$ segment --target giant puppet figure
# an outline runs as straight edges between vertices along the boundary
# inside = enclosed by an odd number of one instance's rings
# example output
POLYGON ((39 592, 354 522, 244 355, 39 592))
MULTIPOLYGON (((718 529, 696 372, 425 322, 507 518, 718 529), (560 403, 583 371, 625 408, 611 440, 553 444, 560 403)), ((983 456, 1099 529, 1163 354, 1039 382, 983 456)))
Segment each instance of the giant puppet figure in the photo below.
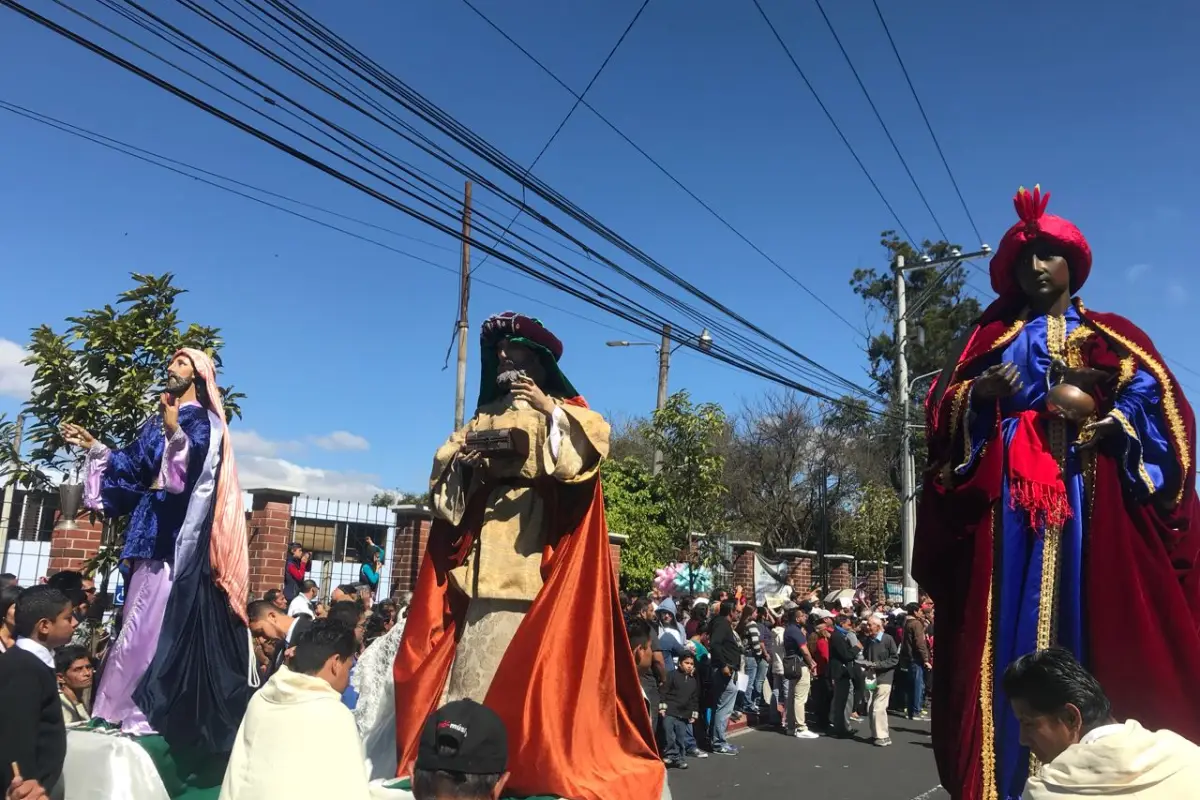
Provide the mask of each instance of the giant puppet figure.
POLYGON ((489 318, 482 327, 480 396, 475 416, 436 452, 431 483, 435 517, 394 668, 399 775, 411 774, 424 719, 441 704, 466 697, 487 704, 503 718, 509 734, 511 775, 507 791, 516 796, 547 795, 585 800, 658 800, 664 788, 664 773, 619 610, 616 582, 610 559, 598 471, 609 446, 609 425, 584 403, 558 366, 563 346, 539 321, 510 312, 489 318))
POLYGON ((923 488, 913 572, 937 603, 937 705, 933 717, 934 745, 943 784, 955 799, 1020 798, 1027 776, 1040 767, 1019 742, 1021 724, 1001 689, 1004 667, 1022 654, 1056 644, 1069 648, 1102 683, 1118 718, 1134 717, 1150 729, 1167 728, 1200 742, 1200 696, 1194 683, 1200 672, 1200 531, 1196 514, 1194 417, 1177 382, 1146 334, 1120 316, 1087 310, 1075 294, 1086 282, 1092 265, 1091 248, 1073 223, 1045 212, 1049 195, 1036 190, 1015 195, 1018 221, 1006 234, 990 265, 991 284, 999 297, 982 315, 960 355, 945 369, 927 400, 930 463, 923 488))
POLYGON ((245 622, 248 584, 248 565, 244 507, 236 475, 230 438, 212 359, 200 350, 183 349, 171 358, 159 412, 142 425, 135 442, 113 451, 76 424, 63 425, 65 440, 87 450, 85 504, 109 517, 130 516, 121 558, 130 567, 122 631, 107 655, 92 714, 135 735, 161 733, 176 752, 196 757, 229 752, 256 678, 252 644, 245 622))

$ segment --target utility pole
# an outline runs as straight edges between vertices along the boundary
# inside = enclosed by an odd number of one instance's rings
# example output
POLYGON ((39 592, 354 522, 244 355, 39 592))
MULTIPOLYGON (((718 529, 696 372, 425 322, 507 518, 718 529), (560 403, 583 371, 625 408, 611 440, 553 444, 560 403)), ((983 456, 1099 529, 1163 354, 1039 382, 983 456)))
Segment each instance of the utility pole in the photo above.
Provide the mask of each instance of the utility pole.
MULTIPOLYGON (((670 324, 664 324, 662 330, 662 337, 660 347, 658 348, 659 364, 656 411, 662 411, 666 406, 668 395, 668 385, 671 348, 671 328, 670 324)), ((655 449, 653 465, 653 474, 657 475, 661 472, 663 464, 663 452, 659 449, 655 449)))
POLYGON ((457 331, 458 339, 457 371, 455 415, 455 431, 463 427, 465 416, 465 401, 469 327, 468 318, 470 287, 470 248, 469 241, 471 230, 471 198, 472 184, 467 180, 465 187, 462 228, 462 242, 459 296, 460 301, 457 331))
POLYGON ((901 437, 900 470, 902 503, 901 532, 903 583, 903 599, 905 603, 917 601, 917 586, 912 574, 912 557, 915 534, 914 496, 910 454, 911 450, 909 420, 910 416, 910 402, 908 382, 907 345, 908 338, 906 285, 904 276, 905 260, 903 255, 897 255, 894 266, 896 299, 896 384, 901 414, 901 437))
POLYGON ((820 483, 818 488, 819 494, 820 524, 821 570, 821 592, 818 600, 830 593, 828 555, 829 543, 828 539, 829 525, 827 502, 827 488, 828 478, 827 469, 823 459, 820 468, 820 483))

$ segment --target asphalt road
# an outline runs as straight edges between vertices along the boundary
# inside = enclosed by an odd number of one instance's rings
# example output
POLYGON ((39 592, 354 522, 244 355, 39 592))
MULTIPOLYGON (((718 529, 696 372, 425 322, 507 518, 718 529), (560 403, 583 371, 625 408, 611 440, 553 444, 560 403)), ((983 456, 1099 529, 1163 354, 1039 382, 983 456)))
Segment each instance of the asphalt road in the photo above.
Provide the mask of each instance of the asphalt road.
MULTIPOLYGON (((771 729, 746 730, 731 737, 731 742, 741 749, 739 756, 712 756, 705 760, 691 759, 687 771, 671 770, 668 774, 673 800, 698 800, 738 798, 803 796, 828 800, 948 800, 949 795, 940 788, 929 739, 929 723, 890 717, 893 746, 880 749, 863 740, 838 740, 824 737, 814 740, 798 740, 771 729)), ((854 726, 859 736, 865 736, 865 722, 854 726)))

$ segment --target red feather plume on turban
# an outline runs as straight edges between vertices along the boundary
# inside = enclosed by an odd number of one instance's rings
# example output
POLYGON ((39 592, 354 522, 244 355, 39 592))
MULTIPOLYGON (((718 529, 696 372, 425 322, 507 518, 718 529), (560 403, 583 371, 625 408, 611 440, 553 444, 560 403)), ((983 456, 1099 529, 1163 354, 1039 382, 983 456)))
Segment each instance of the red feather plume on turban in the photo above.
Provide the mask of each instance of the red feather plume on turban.
POLYGON ((1050 197, 1050 192, 1043 193, 1036 185, 1032 193, 1023 187, 1019 188, 1013 200, 1019 221, 1007 231, 990 263, 990 277, 993 290, 1002 297, 1021 293, 1016 277, 1015 270, 1022 249, 1030 242, 1037 240, 1052 242, 1062 249, 1070 269, 1072 294, 1080 289, 1090 273, 1092 262, 1091 249, 1082 233, 1074 224, 1063 218, 1045 213, 1050 197))

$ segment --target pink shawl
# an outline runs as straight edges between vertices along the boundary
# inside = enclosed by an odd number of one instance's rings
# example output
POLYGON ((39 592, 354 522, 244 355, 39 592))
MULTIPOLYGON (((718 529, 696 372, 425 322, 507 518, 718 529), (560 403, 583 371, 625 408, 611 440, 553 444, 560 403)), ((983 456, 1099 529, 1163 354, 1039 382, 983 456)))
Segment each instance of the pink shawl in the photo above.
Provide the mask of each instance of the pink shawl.
POLYGON ((214 581, 226 594, 233 612, 245 622, 249 584, 248 547, 244 505, 236 468, 230 434, 216 378, 215 364, 208 355, 196 349, 184 348, 175 353, 191 359, 197 378, 204 380, 209 402, 208 409, 220 419, 223 430, 216 494, 214 498, 210 547, 210 556, 214 581))

